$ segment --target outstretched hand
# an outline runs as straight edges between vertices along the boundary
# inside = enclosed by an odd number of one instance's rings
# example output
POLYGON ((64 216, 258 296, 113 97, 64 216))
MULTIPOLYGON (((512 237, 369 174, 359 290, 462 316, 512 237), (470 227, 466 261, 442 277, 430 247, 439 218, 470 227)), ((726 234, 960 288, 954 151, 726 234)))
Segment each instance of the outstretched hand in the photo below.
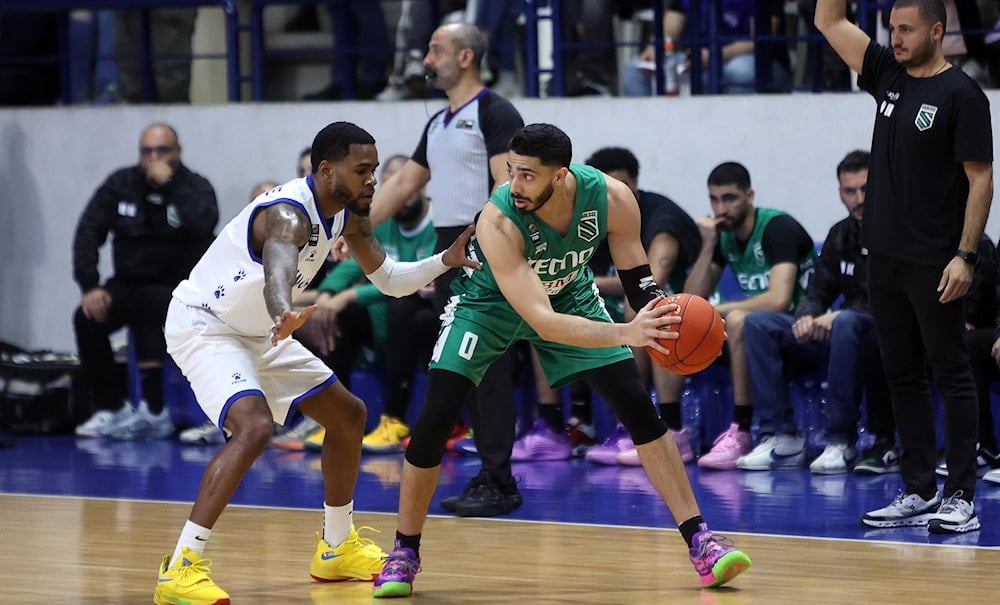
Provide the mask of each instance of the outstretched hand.
POLYGON ((318 310, 318 306, 314 304, 301 310, 292 310, 286 311, 280 316, 275 318, 271 338, 272 345, 276 346, 278 342, 290 336, 306 322, 310 316, 318 310))
POLYGON ((681 322, 681 317, 674 312, 680 307, 674 303, 656 305, 662 301, 662 296, 650 301, 638 312, 633 320, 625 324, 626 344, 635 347, 646 347, 654 349, 667 356, 670 351, 661 344, 661 339, 668 339, 673 340, 678 338, 678 332, 668 328, 670 326, 681 322))
POLYGON ((481 263, 471 259, 466 256, 466 248, 475 230, 475 225, 470 225, 449 247, 442 256, 442 262, 449 267, 463 267, 475 269, 481 269, 481 263))

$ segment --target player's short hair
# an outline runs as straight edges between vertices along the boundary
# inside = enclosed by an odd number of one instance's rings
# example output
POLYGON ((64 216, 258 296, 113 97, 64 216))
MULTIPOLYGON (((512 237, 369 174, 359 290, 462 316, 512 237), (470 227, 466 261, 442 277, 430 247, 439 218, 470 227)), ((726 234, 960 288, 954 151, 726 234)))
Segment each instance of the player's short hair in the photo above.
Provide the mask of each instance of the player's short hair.
POLYGON ((947 30, 947 13, 943 0, 896 0, 892 7, 893 10, 900 8, 917 8, 919 17, 932 25, 937 22, 941 22, 943 30, 947 30))
POLYGON ((605 147, 594 152, 585 162, 587 164, 603 172, 608 173, 619 170, 625 170, 628 176, 634 180, 638 180, 639 168, 639 163, 637 158, 630 150, 620 147, 605 147))
POLYGON ((520 155, 537 157, 544 166, 568 167, 572 158, 572 143, 567 134, 554 125, 542 123, 528 124, 513 135, 509 147, 511 151, 520 155))
POLYGON ((375 145, 375 140, 372 135, 360 127, 350 122, 334 122, 323 128, 316 136, 311 147, 311 164, 313 173, 317 172, 322 161, 338 162, 349 155, 351 145, 356 144, 364 145, 366 144, 375 145))
POLYGON ((869 169, 870 161, 870 152, 863 150, 855 150, 848 153, 837 166, 837 177, 844 173, 854 173, 869 169))
POLYGON ((717 186, 734 185, 742 191, 748 191, 751 186, 750 175, 746 167, 737 162, 730 161, 717 165, 711 172, 708 178, 708 186, 717 186))

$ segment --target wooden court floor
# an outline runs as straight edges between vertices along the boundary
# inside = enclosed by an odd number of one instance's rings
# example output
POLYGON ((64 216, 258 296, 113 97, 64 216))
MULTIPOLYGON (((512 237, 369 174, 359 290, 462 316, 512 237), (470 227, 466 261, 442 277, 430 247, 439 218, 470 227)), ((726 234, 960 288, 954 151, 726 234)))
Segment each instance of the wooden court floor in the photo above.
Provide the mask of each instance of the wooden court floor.
MULTIPOLYGON (((738 604, 999 602, 995 585, 1000 564, 1000 550, 980 547, 754 535, 730 535, 753 560, 752 569, 723 589, 701 591, 677 530, 481 519, 431 517, 426 528, 422 553, 424 571, 418 577, 412 602, 443 604, 480 603, 559 604, 657 603, 715 605, 738 604)), ((177 503, 3 494, 0 503, 0 604, 84 603, 89 605, 150 603, 159 561, 173 546, 190 505, 177 503)), ((296 509, 231 506, 217 525, 207 555, 214 560, 213 578, 232 595, 234 604, 371 604, 371 583, 318 584, 310 580, 307 567, 315 545, 313 532, 321 526, 321 512, 296 509)), ((356 525, 370 525, 382 533, 370 536, 383 548, 389 547, 394 529, 394 514, 355 512, 356 525)))

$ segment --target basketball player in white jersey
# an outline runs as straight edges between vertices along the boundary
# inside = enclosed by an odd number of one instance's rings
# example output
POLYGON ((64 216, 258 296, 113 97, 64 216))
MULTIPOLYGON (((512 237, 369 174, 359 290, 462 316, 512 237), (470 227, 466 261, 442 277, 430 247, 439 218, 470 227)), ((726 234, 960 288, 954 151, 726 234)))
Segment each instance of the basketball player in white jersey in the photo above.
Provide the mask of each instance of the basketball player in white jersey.
POLYGON ((163 558, 154 603, 229 604, 229 596, 209 578, 209 562, 203 555, 211 530, 254 460, 265 450, 272 436, 272 422, 288 423, 301 412, 327 428, 321 456, 324 485, 324 525, 309 572, 316 581, 372 580, 381 570, 385 553, 369 539, 360 538, 352 523, 353 493, 358 473, 366 411, 365 404, 346 389, 326 365, 289 336, 318 310, 315 305, 296 311, 292 304, 318 271, 334 240, 343 235, 368 278, 384 293, 395 296, 409 295, 451 267, 480 267, 464 255, 471 228, 443 252, 421 262, 392 262, 373 235, 368 215, 376 182, 377 150, 371 134, 353 124, 338 121, 318 132, 311 149, 312 173, 261 194, 229 222, 189 275, 174 291, 165 326, 168 351, 190 381, 201 408, 229 436, 204 473, 197 498, 173 554, 163 558))

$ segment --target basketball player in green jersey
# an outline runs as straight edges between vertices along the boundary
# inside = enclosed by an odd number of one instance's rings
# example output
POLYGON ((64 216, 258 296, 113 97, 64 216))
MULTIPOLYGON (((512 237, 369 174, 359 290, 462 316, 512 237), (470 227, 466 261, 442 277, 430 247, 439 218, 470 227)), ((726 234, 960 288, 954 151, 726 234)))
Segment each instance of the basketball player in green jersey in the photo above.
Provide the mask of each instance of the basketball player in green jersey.
POLYGON ((420 565, 419 548, 422 529, 437 483, 445 442, 467 395, 492 362, 518 340, 527 340, 535 346, 549 384, 556 387, 582 378, 607 401, 631 435, 647 473, 677 522, 703 586, 712 587, 726 583, 751 565, 747 555, 716 540, 702 518, 676 446, 643 387, 629 346, 666 350, 657 340, 665 327, 681 320, 670 314, 677 305, 654 306, 663 294, 653 279, 640 238, 640 215, 635 196, 626 185, 589 166, 569 163, 573 150, 567 134, 549 124, 532 124, 521 129, 511 140, 508 156, 508 183, 498 188, 478 217, 476 239, 469 245, 472 257, 482 263, 482 271, 466 272, 453 282, 454 303, 447 309, 431 361, 424 407, 406 452, 400 488, 399 523, 395 546, 374 586, 375 597, 409 596, 420 565), (586 262, 606 237, 629 303, 638 313, 630 323, 613 323, 603 305, 586 262))

